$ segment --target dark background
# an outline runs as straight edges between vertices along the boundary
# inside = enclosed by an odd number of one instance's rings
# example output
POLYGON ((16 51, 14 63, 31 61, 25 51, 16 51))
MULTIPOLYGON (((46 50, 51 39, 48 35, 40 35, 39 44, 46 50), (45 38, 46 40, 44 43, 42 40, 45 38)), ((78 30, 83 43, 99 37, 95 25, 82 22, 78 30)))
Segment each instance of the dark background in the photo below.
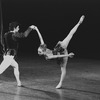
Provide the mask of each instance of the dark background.
MULTIPOLYGON (((36 25, 39 29, 43 37, 46 44, 47 44, 48 48, 53 49, 53 48, 59 40, 63 40, 67 35, 72 28, 76 25, 82 15, 85 15, 85 19, 83 23, 80 26, 77 31, 74 35, 68 47, 68 51, 70 52, 74 52, 76 58, 83 58, 96 59, 100 59, 100 46, 99 48, 100 38, 99 36, 100 32, 100 1, 98 0, 2 0, 2 8, 3 20, 3 24, 4 32, 8 31, 8 27, 9 23, 13 21, 17 21, 21 24, 20 31, 24 31, 23 32, 31 25, 36 25)), ((38 56, 37 51, 37 49, 40 44, 40 42, 36 31, 32 31, 29 36, 21 41, 20 40, 19 50, 19 54, 17 55, 21 55, 28 56, 26 55, 38 56)))

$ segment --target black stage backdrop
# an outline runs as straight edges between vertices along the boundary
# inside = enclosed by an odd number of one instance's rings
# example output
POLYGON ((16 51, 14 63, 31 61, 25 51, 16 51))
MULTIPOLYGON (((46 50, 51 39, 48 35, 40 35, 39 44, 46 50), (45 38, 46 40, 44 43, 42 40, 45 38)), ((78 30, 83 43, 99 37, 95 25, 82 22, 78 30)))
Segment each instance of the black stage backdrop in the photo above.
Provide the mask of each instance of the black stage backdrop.
MULTIPOLYGON (((78 29, 77 31, 70 42, 69 46, 68 47, 69 52, 73 52, 75 53, 75 57, 83 58, 100 59, 100 49, 99 45, 100 41, 100 1, 98 0, 2 0, 3 24, 4 22, 4 32, 8 31, 8 24, 13 21, 17 21, 21 24, 20 31, 25 31, 29 26, 33 24, 37 26, 39 29, 43 37, 46 44, 47 44, 48 48, 53 49, 53 48, 59 40, 63 40, 78 21, 81 16, 81 15, 85 15, 85 19, 84 21, 78 29)), ((34 55, 38 55, 37 53, 37 49, 40 43, 38 36, 36 32, 37 31, 32 31, 28 37, 29 38, 23 39, 20 41, 19 50, 19 55, 23 54, 24 55, 29 55, 33 54, 34 55)))

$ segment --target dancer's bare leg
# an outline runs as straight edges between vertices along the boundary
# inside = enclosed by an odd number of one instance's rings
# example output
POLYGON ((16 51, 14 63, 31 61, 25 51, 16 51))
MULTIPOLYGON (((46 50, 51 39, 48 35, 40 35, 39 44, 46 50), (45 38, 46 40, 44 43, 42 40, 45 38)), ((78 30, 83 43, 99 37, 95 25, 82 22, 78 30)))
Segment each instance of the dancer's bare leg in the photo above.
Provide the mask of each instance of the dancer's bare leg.
POLYGON ((66 75, 66 67, 68 59, 68 57, 67 57, 63 58, 63 60, 64 62, 60 65, 61 69, 61 75, 60 80, 57 86, 56 87, 57 89, 61 88, 66 75))
POLYGON ((12 63, 11 64, 11 65, 14 69, 14 75, 15 77, 17 82, 17 86, 21 86, 20 76, 18 63, 13 59, 12 63))
MULTIPOLYGON (((78 28, 81 23, 83 22, 85 16, 81 16, 80 20, 79 21, 70 32, 66 38, 62 41, 58 42, 58 44, 60 44, 62 48, 66 49, 71 39, 78 28)), ((57 88, 61 88, 62 86, 62 84, 65 78, 66 74, 66 66, 68 61, 68 57, 64 57, 63 60, 62 64, 60 65, 61 67, 61 76, 59 84, 55 87, 57 88)), ((67 52, 66 50, 65 55, 67 52)))
POLYGON ((82 16, 81 17, 79 21, 73 28, 69 33, 65 39, 62 41, 57 43, 60 43, 63 48, 67 48, 68 45, 75 32, 76 32, 79 26, 83 21, 85 17, 84 15, 82 16))

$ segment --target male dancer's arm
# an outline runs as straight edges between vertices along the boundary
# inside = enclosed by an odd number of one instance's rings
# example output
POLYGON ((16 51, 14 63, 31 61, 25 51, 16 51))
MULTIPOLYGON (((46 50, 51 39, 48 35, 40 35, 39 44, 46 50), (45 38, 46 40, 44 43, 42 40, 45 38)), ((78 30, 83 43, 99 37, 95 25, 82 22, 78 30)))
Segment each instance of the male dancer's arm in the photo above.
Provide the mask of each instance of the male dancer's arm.
POLYGON ((21 32, 19 32, 13 35, 16 37, 21 38, 27 37, 32 30, 32 26, 29 26, 27 30, 24 32, 19 33, 21 32))
POLYGON ((32 30, 31 26, 29 27, 28 28, 24 33, 23 33, 26 38, 32 30))

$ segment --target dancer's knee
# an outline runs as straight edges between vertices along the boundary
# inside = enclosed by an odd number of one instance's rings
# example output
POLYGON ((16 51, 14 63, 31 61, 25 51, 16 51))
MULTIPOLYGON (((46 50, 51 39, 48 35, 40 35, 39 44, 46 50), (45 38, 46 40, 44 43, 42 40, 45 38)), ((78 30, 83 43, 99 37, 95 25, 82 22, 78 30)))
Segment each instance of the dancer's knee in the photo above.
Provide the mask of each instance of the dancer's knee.
POLYGON ((17 63, 13 65, 14 70, 15 69, 18 69, 18 64, 17 63))
POLYGON ((66 68, 62 67, 61 69, 62 73, 66 73, 66 68))
POLYGON ((0 66, 0 74, 1 74, 6 70, 5 66, 0 66))
POLYGON ((4 72, 0 71, 0 75, 4 72))
POLYGON ((0 69, 0 75, 5 71, 0 69))

